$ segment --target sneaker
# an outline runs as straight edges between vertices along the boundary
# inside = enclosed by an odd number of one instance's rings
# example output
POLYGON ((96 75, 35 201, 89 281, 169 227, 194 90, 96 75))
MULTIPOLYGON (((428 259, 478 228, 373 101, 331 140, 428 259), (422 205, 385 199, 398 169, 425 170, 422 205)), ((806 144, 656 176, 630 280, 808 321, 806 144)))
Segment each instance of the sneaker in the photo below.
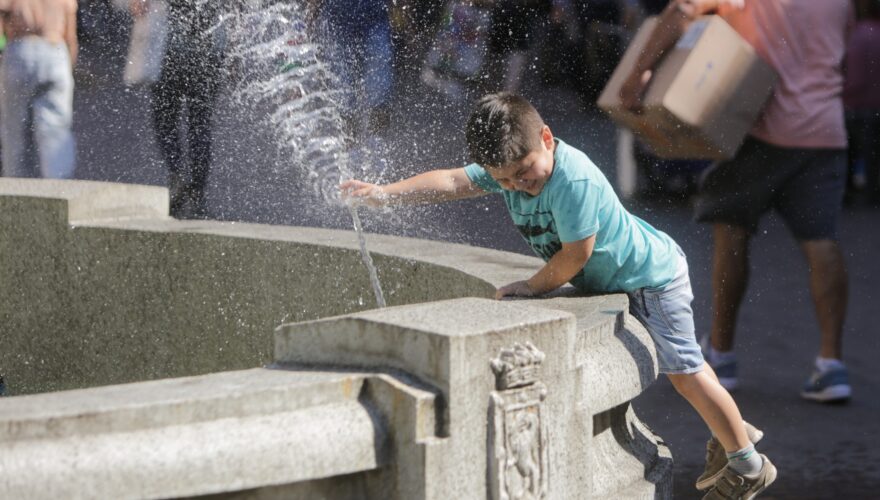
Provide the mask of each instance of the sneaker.
POLYGON ((802 398, 824 403, 842 402, 848 400, 851 396, 851 387, 848 380, 848 370, 843 366, 824 371, 815 370, 805 384, 801 394, 802 398))
POLYGON ((709 343, 709 335, 704 335, 701 340, 700 343, 704 356, 705 360, 714 371, 719 380, 719 383, 728 391, 732 391, 736 389, 738 385, 737 370, 737 363, 735 355, 729 355, 723 360, 719 359, 713 355, 713 351, 709 343))
MULTIPOLYGON (((706 465, 703 474, 696 480, 696 488, 701 491, 705 491, 712 487, 721 475, 728 463, 727 455, 723 447, 716 437, 712 436, 707 443, 706 465)), ((745 428, 749 439, 753 445, 758 443, 764 436, 763 432, 747 422, 744 421, 745 428)))
POLYGON ((731 467, 725 467, 722 474, 713 487, 703 498, 703 500, 751 500, 773 483, 777 476, 777 470, 765 455, 761 454, 763 465, 756 477, 750 477, 739 474, 731 467))

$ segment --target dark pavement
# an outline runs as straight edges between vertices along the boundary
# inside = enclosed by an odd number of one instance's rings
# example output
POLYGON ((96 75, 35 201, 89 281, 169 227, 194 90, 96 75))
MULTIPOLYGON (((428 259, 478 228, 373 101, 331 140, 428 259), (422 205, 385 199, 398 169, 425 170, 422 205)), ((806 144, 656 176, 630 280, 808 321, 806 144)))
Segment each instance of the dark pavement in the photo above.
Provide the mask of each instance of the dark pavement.
MULTIPOLYGON (((880 280, 880 209, 863 206, 846 210, 841 222, 841 242, 850 271, 850 300, 845 339, 845 359, 851 370, 854 400, 846 406, 824 406, 800 400, 798 393, 817 351, 819 335, 809 295, 805 260, 781 223, 772 216, 765 221, 752 246, 752 280, 741 312, 738 341, 741 388, 734 394, 746 418, 767 432, 759 450, 769 455, 779 469, 779 480, 762 498, 814 499, 825 498, 880 498, 880 352, 877 336, 880 308, 874 280, 880 280)), ((322 205, 307 194, 302 169, 286 163, 267 132, 259 127, 259 117, 249 116, 224 99, 218 107, 215 164, 207 198, 212 217, 221 219, 348 228, 351 224, 343 210, 322 205)), ((78 140, 78 178, 164 185, 165 173, 159 160, 149 123, 148 97, 144 91, 121 87, 121 53, 124 44, 118 36, 83 45, 82 63, 77 72, 75 127, 78 140)), ((413 83, 398 98, 389 135, 392 165, 384 177, 393 179, 432 168, 461 165, 464 158, 462 126, 466 117, 467 103, 450 103, 413 83)), ((499 199, 489 198, 437 207, 423 207, 364 215, 365 228, 371 231, 458 242, 529 253, 510 223, 499 199)), ((706 428, 666 380, 660 380, 635 402, 639 416, 669 443, 676 461, 676 498, 698 498, 691 484, 702 469, 706 428)), ((593 111, 584 111, 572 92, 530 84, 525 89, 557 136, 586 151, 612 180, 615 168, 613 127, 593 111)), ((634 213, 676 238, 689 257, 695 296, 694 308, 698 333, 709 328, 711 240, 707 227, 693 224, 686 202, 654 201, 627 204, 634 213)))

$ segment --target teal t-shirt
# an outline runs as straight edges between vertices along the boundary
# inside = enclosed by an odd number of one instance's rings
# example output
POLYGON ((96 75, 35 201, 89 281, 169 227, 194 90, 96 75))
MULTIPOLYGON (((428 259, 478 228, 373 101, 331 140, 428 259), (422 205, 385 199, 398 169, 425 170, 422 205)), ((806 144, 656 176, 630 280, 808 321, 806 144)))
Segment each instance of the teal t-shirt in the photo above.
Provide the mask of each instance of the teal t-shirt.
POLYGON ((470 180, 485 191, 502 193, 514 223, 533 250, 546 261, 561 249, 562 243, 581 240, 596 234, 594 250, 583 270, 570 281, 572 285, 585 292, 626 292, 645 287, 661 287, 673 280, 678 264, 678 249, 672 238, 630 213, 623 207, 607 179, 594 163, 581 151, 557 139, 552 174, 539 195, 533 196, 523 192, 504 190, 479 164, 470 164, 464 168, 470 180))

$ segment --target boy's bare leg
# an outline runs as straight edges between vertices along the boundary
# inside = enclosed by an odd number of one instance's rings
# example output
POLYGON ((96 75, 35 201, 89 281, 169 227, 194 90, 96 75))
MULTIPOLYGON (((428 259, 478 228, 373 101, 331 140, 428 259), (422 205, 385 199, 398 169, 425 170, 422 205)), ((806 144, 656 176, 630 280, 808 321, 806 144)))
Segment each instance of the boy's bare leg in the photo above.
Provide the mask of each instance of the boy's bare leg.
POLYGON ((714 349, 724 352, 732 350, 738 311, 748 284, 749 274, 748 248, 750 235, 746 228, 717 222, 713 227, 714 246, 712 283, 713 289, 713 317, 711 329, 711 344, 714 349))
POLYGON ((848 298, 848 277, 843 257, 837 242, 830 240, 802 241, 802 247, 807 259, 810 271, 810 287, 821 332, 820 356, 824 358, 842 359, 842 333, 848 298))
POLYGON ((732 452, 743 449, 751 445, 739 410, 730 394, 720 385, 714 372, 708 364, 704 364, 702 371, 693 374, 679 375, 669 374, 668 378, 676 389, 697 411, 727 452, 732 452))

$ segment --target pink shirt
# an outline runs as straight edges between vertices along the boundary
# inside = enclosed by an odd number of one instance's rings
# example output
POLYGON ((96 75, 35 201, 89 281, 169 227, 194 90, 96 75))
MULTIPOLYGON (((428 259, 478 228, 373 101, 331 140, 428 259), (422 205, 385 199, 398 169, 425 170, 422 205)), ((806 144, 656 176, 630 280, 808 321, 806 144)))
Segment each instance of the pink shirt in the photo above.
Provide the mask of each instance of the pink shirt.
POLYGON ((779 80, 761 116, 750 133, 763 141, 785 147, 812 148, 845 148, 847 144, 842 97, 843 83, 842 63, 845 57, 847 32, 853 21, 853 11, 849 0, 746 0, 743 9, 722 3, 718 11, 738 33, 754 47, 757 53, 778 72, 779 80))
POLYGON ((875 19, 862 21, 857 23, 849 39, 846 60, 846 75, 844 87, 844 101, 847 108, 852 109, 865 109, 880 110, 880 20, 875 19))

